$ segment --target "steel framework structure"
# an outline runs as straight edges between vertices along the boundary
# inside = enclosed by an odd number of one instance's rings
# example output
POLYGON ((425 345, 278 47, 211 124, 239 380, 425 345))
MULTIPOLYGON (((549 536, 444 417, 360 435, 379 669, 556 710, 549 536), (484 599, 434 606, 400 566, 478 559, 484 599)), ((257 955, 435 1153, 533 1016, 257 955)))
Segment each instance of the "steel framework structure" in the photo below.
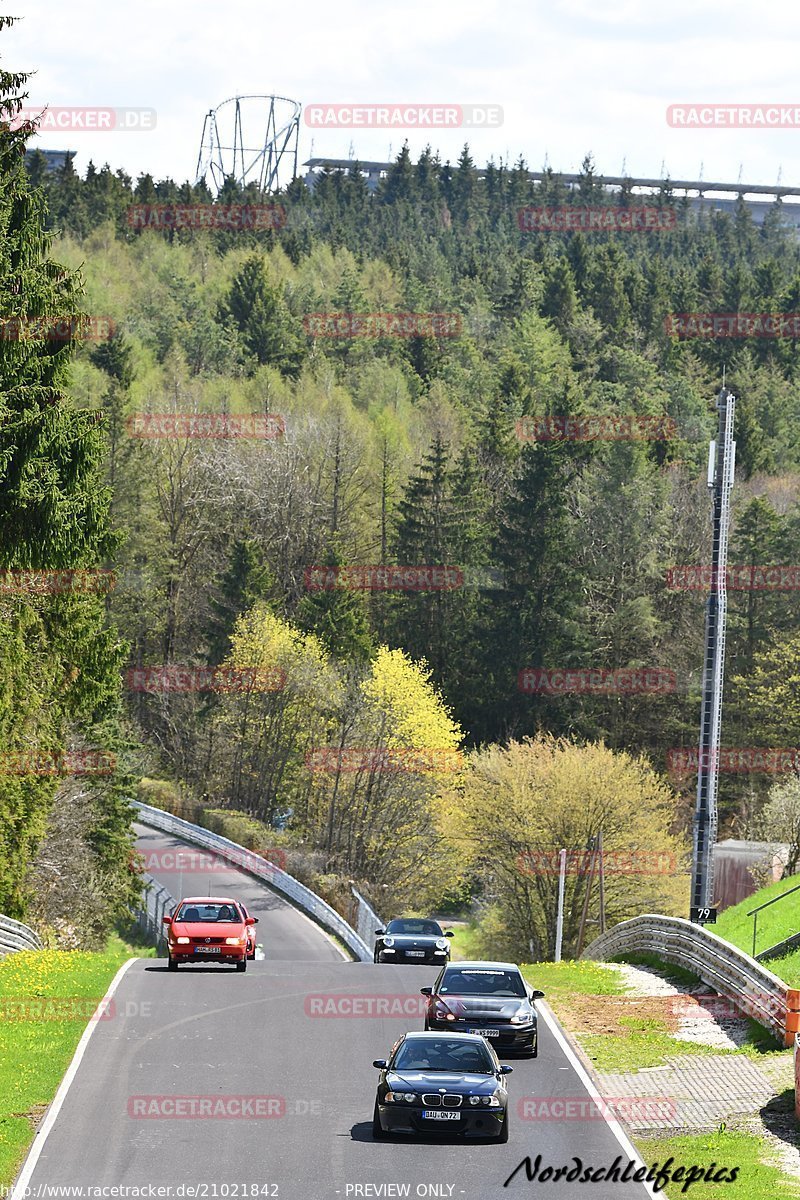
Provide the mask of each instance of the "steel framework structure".
POLYGON ((727 559, 731 493, 733 488, 736 444, 733 438, 735 397, 723 386, 717 399, 719 426, 717 440, 710 443, 708 483, 713 495, 713 534, 711 586, 706 608, 706 639, 699 748, 697 793, 694 819, 691 906, 695 919, 702 921, 704 911, 713 908, 713 851, 717 830, 717 793, 719 769, 727 603, 727 559))
POLYGON ((196 183, 204 182, 218 195, 226 179, 232 177, 241 189, 254 182, 260 192, 273 193, 296 178, 301 106, 299 102, 275 95, 248 95, 230 98, 208 112, 205 118, 197 166, 196 183))

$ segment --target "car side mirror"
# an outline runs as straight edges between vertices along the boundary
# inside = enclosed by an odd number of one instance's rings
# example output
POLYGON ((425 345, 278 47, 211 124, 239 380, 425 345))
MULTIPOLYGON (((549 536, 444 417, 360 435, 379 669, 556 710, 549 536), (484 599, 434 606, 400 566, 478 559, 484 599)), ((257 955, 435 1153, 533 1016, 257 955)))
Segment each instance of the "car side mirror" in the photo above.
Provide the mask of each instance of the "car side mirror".
POLYGON ((513 1067, 503 1063, 500 1067, 500 1075, 507 1075, 513 1072, 513 1067))
POLYGON ((450 930, 446 931, 445 930, 444 936, 448 938, 450 938, 454 937, 454 932, 450 930))
POLYGON ((170 925, 172 921, 172 917, 166 914, 163 918, 163 923, 166 925, 170 925))
POLYGON ((388 1066, 387 1060, 381 1059, 379 1060, 373 1060, 373 1067, 380 1069, 384 1069, 388 1066))
POLYGON ((545 994, 544 992, 538 989, 533 989, 530 994, 531 1000, 536 1000, 544 998, 545 994))
POLYGON ((420 990, 420 994, 426 996, 430 996, 434 993, 432 987, 422 987, 420 990))
POLYGON ((245 922, 246 926, 254 926, 257 922, 257 918, 248 917, 245 922))
POLYGON ((385 928, 379 928, 375 930, 375 934, 376 936, 380 936, 384 934, 385 932, 385 928))

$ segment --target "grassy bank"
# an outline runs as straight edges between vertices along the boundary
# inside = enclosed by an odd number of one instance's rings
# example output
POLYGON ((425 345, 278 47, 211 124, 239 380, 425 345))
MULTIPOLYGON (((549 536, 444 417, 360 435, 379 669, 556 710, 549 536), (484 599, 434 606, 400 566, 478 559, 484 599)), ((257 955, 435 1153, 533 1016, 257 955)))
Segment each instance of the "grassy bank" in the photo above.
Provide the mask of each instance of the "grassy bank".
POLYGON ((10 955, 0 960, 0 1159, 0 1187, 10 1185, 31 1142, 37 1122, 55 1094, 97 1002, 102 998, 118 969, 129 957, 154 953, 147 949, 134 949, 115 936, 103 953, 47 950, 10 955))

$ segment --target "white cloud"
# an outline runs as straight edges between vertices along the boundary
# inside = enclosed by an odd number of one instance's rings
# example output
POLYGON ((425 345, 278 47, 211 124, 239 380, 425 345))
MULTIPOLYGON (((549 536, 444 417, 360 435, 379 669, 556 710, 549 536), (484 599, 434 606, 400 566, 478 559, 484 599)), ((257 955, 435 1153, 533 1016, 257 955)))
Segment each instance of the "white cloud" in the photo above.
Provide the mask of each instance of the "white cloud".
POLYGON ((428 141, 452 162, 467 139, 477 160, 521 155, 538 167, 547 153, 555 169, 575 170, 590 149, 601 171, 618 174, 624 157, 629 173, 656 176, 664 159, 672 177, 695 177, 704 163, 704 178, 737 179, 740 162, 747 182, 773 182, 782 164, 784 181, 800 183, 800 131, 680 131, 666 126, 667 104, 696 101, 800 102, 796 73, 800 8, 788 0, 750 8, 721 0, 672 0, 658 8, 651 0, 435 0, 402 0, 382 6, 368 0, 303 0, 303 4, 223 5, 217 0, 139 0, 123 7, 104 0, 71 0, 68 12, 55 0, 28 0, 24 22, 1 37, 4 66, 38 71, 30 86, 32 102, 62 105, 155 107, 159 114, 153 133, 81 133, 50 135, 41 144, 77 149, 79 170, 91 159, 137 174, 145 170, 182 179, 193 175, 205 111, 236 93, 278 93, 304 102, 407 102, 494 103, 503 106, 506 121, 500 131, 301 130, 301 161, 314 154, 347 157, 352 142, 358 158, 384 158, 407 138, 415 155, 428 141))

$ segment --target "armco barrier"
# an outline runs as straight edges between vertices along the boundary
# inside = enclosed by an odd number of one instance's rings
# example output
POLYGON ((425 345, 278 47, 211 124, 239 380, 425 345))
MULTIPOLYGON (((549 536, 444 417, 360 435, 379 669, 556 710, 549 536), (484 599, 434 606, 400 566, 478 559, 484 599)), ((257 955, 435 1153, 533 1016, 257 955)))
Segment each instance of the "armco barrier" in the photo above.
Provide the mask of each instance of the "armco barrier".
POLYGON ((36 932, 26 925, 13 919, 0 915, 0 957, 19 951, 30 950, 37 950, 42 948, 41 942, 36 932))
POLYGON ((143 877, 142 898, 136 916, 137 926, 143 935, 156 946, 159 951, 166 951, 167 945, 166 928, 163 921, 163 917, 170 914, 175 909, 177 902, 170 892, 146 873, 143 877))
POLYGON ((373 953, 359 935, 345 919, 311 890, 268 860, 234 842, 166 812, 143 804, 137 801, 131 801, 140 822, 168 833, 182 840, 209 850, 238 868, 266 883, 287 898, 316 922, 341 940, 357 961, 372 962, 373 953))
POLYGON ((625 921, 602 934, 587 947, 581 957, 601 960, 631 954, 652 954, 665 961, 685 968, 728 999, 745 1014, 752 1017, 775 1034, 785 1046, 793 1045, 795 1033, 800 1029, 800 991, 794 990, 749 955, 701 926, 684 919, 648 914, 625 921))

